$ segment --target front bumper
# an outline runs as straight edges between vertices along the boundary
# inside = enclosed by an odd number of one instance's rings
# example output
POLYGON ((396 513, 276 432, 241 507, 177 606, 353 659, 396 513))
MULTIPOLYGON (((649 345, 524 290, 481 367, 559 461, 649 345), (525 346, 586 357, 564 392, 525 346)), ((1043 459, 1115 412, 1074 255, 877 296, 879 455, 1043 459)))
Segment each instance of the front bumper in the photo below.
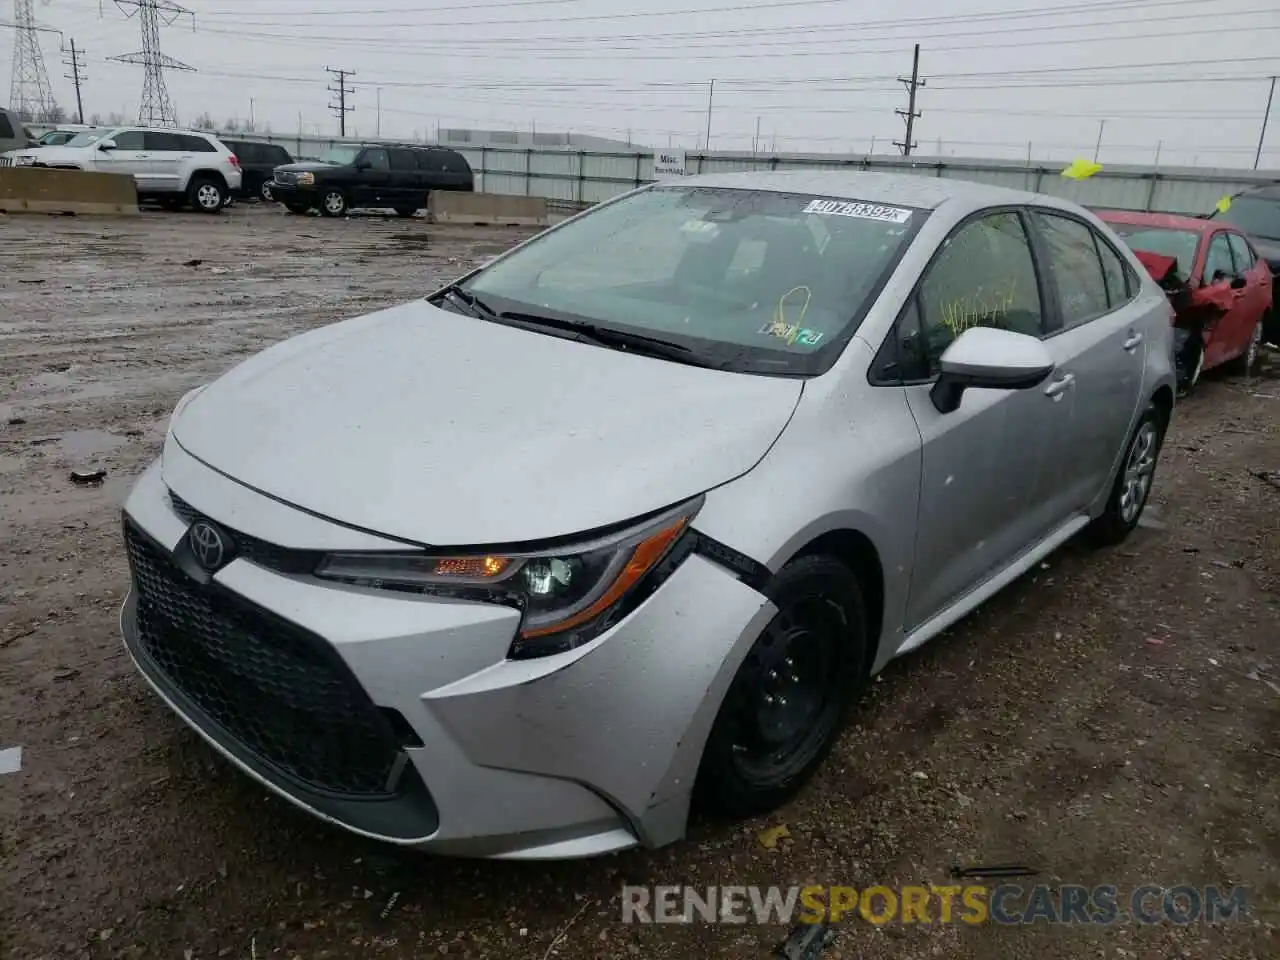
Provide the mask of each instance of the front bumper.
POLYGON ((166 447, 164 477, 157 462, 141 477, 124 508, 135 584, 120 616, 126 647, 146 679, 183 719, 241 769, 306 811, 364 836, 444 854, 533 859, 590 856, 636 845, 659 846, 683 836, 691 788, 706 736, 736 667, 774 610, 765 598, 709 559, 692 554, 653 595, 613 629, 582 648, 538 660, 509 661, 505 655, 518 624, 519 612, 503 607, 344 586, 270 569, 245 552, 204 582, 183 555, 192 510, 233 530, 253 529, 290 549, 368 548, 369 536, 284 507, 211 471, 171 444, 166 447), (158 615, 190 627, 162 644, 156 640, 158 615))
POLYGON ((277 180, 272 180, 272 188, 273 196, 278 202, 290 204, 313 204, 316 199, 316 188, 312 186, 304 186, 291 182, 283 183, 277 180))

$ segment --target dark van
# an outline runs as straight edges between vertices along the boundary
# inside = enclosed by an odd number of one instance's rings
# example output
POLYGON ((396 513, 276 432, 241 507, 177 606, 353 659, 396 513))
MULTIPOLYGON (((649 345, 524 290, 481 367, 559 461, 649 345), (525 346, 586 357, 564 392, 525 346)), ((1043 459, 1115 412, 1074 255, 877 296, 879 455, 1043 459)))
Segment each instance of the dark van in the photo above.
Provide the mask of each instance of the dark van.
POLYGON ((274 173, 273 196, 293 213, 303 213, 317 207, 324 216, 337 217, 352 208, 389 208, 405 218, 427 207, 429 192, 437 190, 474 191, 474 175, 465 157, 456 151, 441 147, 406 144, 338 144, 319 161, 291 164, 277 168, 274 173))
POLYGON ((293 163, 293 157, 282 147, 277 144, 219 138, 237 156, 242 174, 242 184, 238 197, 258 197, 267 201, 273 200, 272 177, 276 167, 293 163))

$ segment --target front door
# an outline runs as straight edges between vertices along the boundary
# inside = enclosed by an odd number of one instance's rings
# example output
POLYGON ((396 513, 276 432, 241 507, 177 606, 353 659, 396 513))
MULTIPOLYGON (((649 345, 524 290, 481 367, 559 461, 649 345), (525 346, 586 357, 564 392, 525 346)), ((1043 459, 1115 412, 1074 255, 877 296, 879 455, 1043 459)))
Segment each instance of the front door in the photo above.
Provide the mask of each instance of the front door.
POLYGON ((365 148, 357 158, 356 162, 357 174, 356 180, 351 192, 351 207, 394 207, 395 203, 391 188, 391 177, 387 150, 383 148, 365 148))
MULTIPOLYGON (((1046 272, 1057 299, 1055 329, 1045 343, 1058 366, 1050 382, 1069 382, 1073 396, 1073 413, 1069 432, 1056 437, 1050 456, 1061 514, 1085 513, 1107 488, 1138 411, 1149 339, 1156 339, 1148 327, 1150 304, 1137 297, 1138 287, 1127 275, 1118 252, 1085 221, 1058 211, 1034 210, 1031 221, 1044 245, 1046 272)), ((1166 324, 1162 311, 1156 321, 1166 324)))
POLYGON ((967 327, 991 326, 1042 337, 1046 329, 1040 284, 1023 215, 1012 209, 990 212, 958 227, 930 266, 904 318, 903 331, 916 345, 917 370, 904 369, 907 400, 923 441, 922 472, 916 546, 907 613, 908 630, 916 628, 989 578, 1044 536, 1055 517, 1042 507, 1052 496, 1055 479, 1045 454, 1069 425, 1072 397, 1069 390, 1048 398, 1040 388, 1016 391, 968 389, 957 410, 940 414, 929 396, 943 350, 967 327), (912 322, 918 324, 918 336, 911 337, 912 322))
POLYGON ((1232 289, 1232 282, 1237 274, 1227 232, 1217 232, 1211 237, 1207 250, 1205 262, 1200 279, 1200 286, 1214 291, 1225 308, 1215 312, 1206 325, 1206 343, 1203 366, 1207 369, 1221 364, 1233 356, 1234 330, 1241 325, 1241 291, 1232 289))
POLYGON ((1267 311, 1271 307, 1274 294, 1272 290, 1269 266, 1260 263, 1244 236, 1231 232, 1228 237, 1238 278, 1243 281, 1243 285, 1237 292, 1237 309, 1233 311, 1238 321, 1232 331, 1232 345, 1237 355, 1247 353, 1258 324, 1262 322, 1267 311))
POLYGON ((134 177, 138 190, 142 193, 154 188, 151 177, 151 154, 145 149, 144 130, 125 130, 116 132, 108 138, 116 142, 113 149, 106 150, 97 145, 92 148, 96 151, 94 167, 98 172, 128 175, 134 177))

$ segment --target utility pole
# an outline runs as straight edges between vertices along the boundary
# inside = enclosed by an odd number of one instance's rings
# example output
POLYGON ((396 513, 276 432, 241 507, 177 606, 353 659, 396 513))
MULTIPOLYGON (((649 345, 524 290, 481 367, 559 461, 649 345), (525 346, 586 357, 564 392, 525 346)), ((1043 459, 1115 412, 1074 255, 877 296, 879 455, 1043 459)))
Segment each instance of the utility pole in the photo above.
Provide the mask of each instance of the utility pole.
POLYGON ((1105 127, 1106 119, 1100 120, 1099 131, 1093 157, 1094 162, 1097 162, 1100 151, 1101 144, 1105 127))
POLYGON ((14 24, 15 32, 11 88, 9 104, 18 114, 20 119, 42 121, 52 117, 56 106, 39 42, 38 33, 45 29, 36 26, 32 0, 14 0, 14 24))
POLYGON ((1272 106, 1277 80, 1277 76, 1274 75, 1270 77, 1270 86, 1265 113, 1263 119, 1257 148, 1253 165, 1254 170, 1258 169, 1261 155, 1266 135, 1267 128, 1272 106))
POLYGON ((895 113, 904 118, 906 123, 905 141, 894 141, 894 145, 899 147, 902 151, 903 156, 909 156, 913 148, 917 145, 913 139, 914 121, 922 115, 916 108, 917 89, 926 85, 926 80, 919 78, 919 68, 920 46, 917 42, 914 46, 912 75, 910 79, 899 77, 899 81, 906 86, 909 95, 907 111, 896 109, 895 113))
POLYGON ((873 135, 870 142, 870 147, 868 155, 874 155, 875 151, 875 146, 877 137, 873 135))
POLYGON ((135 8, 126 15, 131 18, 137 14, 141 27, 142 49, 136 52, 109 58, 115 61, 144 66, 144 85, 138 113, 138 126, 172 127, 177 125, 175 110, 168 94, 164 78, 164 69, 193 72, 194 68, 162 53, 160 49, 159 30, 161 21, 168 26, 183 15, 195 16, 189 10, 170 0, 114 0, 121 11, 128 7, 135 8))
POLYGON ((251 132, 255 131, 256 127, 255 98, 251 97, 250 100, 249 123, 249 131, 251 132))
POLYGON ((354 76, 354 71, 326 67, 325 69, 336 78, 337 86, 329 85, 328 90, 338 96, 337 103, 330 103, 329 108, 339 118, 340 128, 340 136, 346 138, 346 116, 355 109, 347 104, 347 96, 354 93, 354 89, 347 87, 347 78, 354 76))
POLYGON ((1160 156, 1162 149, 1163 141, 1162 139, 1158 141, 1157 146, 1155 151, 1154 166, 1158 167, 1159 163, 1160 156))
POLYGON ((377 114, 376 117, 376 135, 379 139, 381 136, 381 89, 380 87, 376 89, 377 114))
POLYGON ((81 90, 82 81, 86 79, 83 72, 82 58, 84 53, 82 49, 77 48, 73 37, 70 41, 69 53, 64 55, 64 64, 71 69, 71 73, 63 76, 73 81, 76 95, 78 123, 84 124, 84 117, 81 90))
POLYGON ((710 146, 714 85, 715 81, 713 77, 710 82, 709 86, 707 110, 706 139, 704 151, 709 151, 710 146))
POLYGON ((752 143, 752 151, 753 157, 757 154, 760 140, 761 116, 757 115, 757 120, 755 134, 752 143))

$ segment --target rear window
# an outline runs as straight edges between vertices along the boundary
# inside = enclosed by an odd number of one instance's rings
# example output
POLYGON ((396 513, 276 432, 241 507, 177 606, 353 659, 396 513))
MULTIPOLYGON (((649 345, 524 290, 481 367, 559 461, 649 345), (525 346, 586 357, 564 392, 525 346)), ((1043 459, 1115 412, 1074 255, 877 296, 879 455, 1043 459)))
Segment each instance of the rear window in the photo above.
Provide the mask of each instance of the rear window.
POLYGON ((543 235, 481 271, 465 286, 482 300, 504 310, 562 316, 682 343, 696 361, 727 369, 797 375, 813 374, 831 364, 927 213, 911 208, 797 194, 663 185, 603 206, 575 221, 543 235))
POLYGON ((1201 234, 1194 231, 1154 227, 1143 225, 1109 222, 1109 226, 1120 236, 1131 249, 1174 258, 1176 262, 1175 272, 1180 281, 1187 281, 1194 265, 1201 234))

